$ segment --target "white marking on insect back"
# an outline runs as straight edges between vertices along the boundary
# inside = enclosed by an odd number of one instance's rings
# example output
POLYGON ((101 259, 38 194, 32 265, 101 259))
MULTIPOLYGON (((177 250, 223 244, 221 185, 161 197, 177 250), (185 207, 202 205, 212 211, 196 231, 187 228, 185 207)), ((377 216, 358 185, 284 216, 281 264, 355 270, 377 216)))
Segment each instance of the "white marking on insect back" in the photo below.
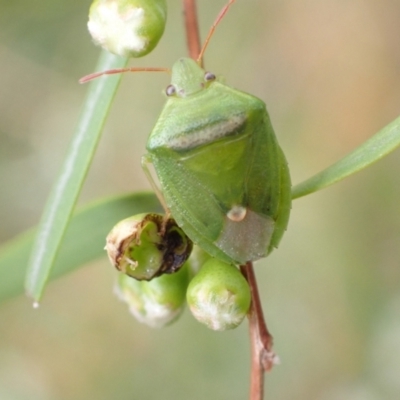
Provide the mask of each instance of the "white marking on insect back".
POLYGON ((169 147, 175 150, 187 150, 202 145, 213 142, 223 137, 231 135, 245 122, 246 118, 245 114, 235 115, 227 120, 220 121, 214 124, 202 126, 198 128, 172 138, 168 142, 168 147, 169 147))
POLYGON ((228 211, 227 216, 231 221, 238 222, 242 221, 246 216, 247 212, 247 208, 239 205, 233 205, 231 209, 228 211))

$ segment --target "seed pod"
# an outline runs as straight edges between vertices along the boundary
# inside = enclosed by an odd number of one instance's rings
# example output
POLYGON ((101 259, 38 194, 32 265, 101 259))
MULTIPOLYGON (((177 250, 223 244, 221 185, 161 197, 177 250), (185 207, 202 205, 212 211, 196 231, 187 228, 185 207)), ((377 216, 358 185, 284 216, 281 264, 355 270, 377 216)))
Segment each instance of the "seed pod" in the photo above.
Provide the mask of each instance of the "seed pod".
POLYGON ((167 219, 161 215, 157 214, 140 214, 121 221, 113 228, 107 237, 105 250, 106 249, 111 263, 120 271, 138 280, 150 280, 165 273, 170 274, 178 271, 190 255, 192 248, 192 243, 184 233, 171 218, 167 219))
POLYGON ((139 322, 144 323, 152 327, 160 328, 176 320, 181 313, 184 307, 186 289, 189 281, 188 274, 188 267, 184 266, 181 270, 174 274, 161 276, 149 281, 138 281, 124 274, 119 274, 115 288, 115 292, 120 299, 128 304, 130 311, 139 322))
POLYGON ((140 57, 146 55, 155 48, 164 31, 167 12, 166 4, 165 0, 94 0, 90 8, 89 15, 88 29, 95 43, 100 45, 107 50, 115 54, 126 57, 140 57))
POLYGON ((188 287, 187 294, 187 301, 191 311, 195 318, 206 325, 211 329, 221 331, 237 327, 242 321, 249 310, 251 298, 249 286, 246 280, 235 266, 212 258, 205 263, 198 273, 191 281, 188 287))

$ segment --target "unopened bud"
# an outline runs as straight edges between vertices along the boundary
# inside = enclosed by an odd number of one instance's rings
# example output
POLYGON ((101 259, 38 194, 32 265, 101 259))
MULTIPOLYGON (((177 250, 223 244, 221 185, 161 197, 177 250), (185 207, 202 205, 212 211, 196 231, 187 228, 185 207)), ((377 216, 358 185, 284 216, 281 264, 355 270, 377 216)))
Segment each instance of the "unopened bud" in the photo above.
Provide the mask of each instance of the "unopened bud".
POLYGON ((90 8, 89 15, 88 29, 95 43, 100 45, 107 50, 115 54, 125 57, 140 57, 146 55, 155 48, 164 31, 167 13, 167 9, 165 0, 94 0, 90 8))
POLYGON ((204 264, 205 264, 205 262, 211 258, 211 256, 198 246, 194 244, 193 243, 193 248, 189 258, 188 259, 186 263, 188 264, 189 271, 189 275, 190 279, 196 275, 204 264))
POLYGON ((181 270, 174 274, 170 275, 163 275, 150 281, 138 281, 126 275, 119 274, 115 289, 115 292, 120 299, 127 303, 130 311, 135 318, 140 322, 156 328, 160 328, 174 321, 181 313, 184 307, 186 290, 188 283, 188 269, 185 265, 181 270))
POLYGON ((177 226, 175 221, 171 218, 167 219, 163 216, 158 214, 140 214, 121 221, 113 228, 107 237, 105 250, 106 249, 111 263, 120 271, 138 280, 150 280, 165 273, 170 274, 175 272, 180 269, 191 253, 192 247, 192 243, 182 230, 177 226))
POLYGON ((198 273, 191 281, 188 287, 187 294, 187 301, 191 311, 195 318, 206 325, 211 329, 221 331, 237 327, 242 321, 249 310, 251 298, 250 290, 247 282, 238 269, 234 266, 213 258, 207 261, 202 267, 198 273))

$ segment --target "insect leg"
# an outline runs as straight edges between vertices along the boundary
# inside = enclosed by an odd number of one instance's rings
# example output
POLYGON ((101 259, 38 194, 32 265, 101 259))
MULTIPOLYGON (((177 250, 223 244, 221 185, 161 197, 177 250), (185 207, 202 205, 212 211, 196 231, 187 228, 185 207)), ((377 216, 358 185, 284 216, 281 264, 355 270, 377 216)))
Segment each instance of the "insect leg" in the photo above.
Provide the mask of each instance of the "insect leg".
POLYGON ((151 186, 154 191, 164 210, 166 215, 166 219, 170 218, 170 211, 168 208, 161 190, 158 186, 154 178, 153 177, 148 165, 151 161, 147 154, 141 157, 141 165, 144 172, 151 186))

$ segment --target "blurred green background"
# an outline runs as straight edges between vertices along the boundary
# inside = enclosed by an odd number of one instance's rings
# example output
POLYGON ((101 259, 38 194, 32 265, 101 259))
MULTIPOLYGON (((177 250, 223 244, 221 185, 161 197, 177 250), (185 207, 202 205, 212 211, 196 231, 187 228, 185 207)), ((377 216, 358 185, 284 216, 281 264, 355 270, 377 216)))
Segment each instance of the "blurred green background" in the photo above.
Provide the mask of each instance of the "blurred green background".
MULTIPOLYGON (((400 398, 400 159, 399 150, 376 165, 332 187, 294 202, 289 228, 278 251, 256 265, 265 312, 281 362, 266 378, 267 400, 396 400, 400 398)), ((207 68, 226 77, 227 83, 265 99, 280 143, 288 158, 294 183, 298 183, 346 154, 400 114, 400 2, 396 0, 312 1, 238 0, 215 33, 206 55, 207 68)), ((197 323, 187 311, 177 323, 162 330, 152 330, 136 322, 111 292, 116 273, 104 258, 50 284, 39 309, 34 311, 30 300, 21 296, 0 305, 0 400, 129 399, 247 399, 250 361, 246 323, 232 332, 214 333, 197 323)), ((5 241, 37 223, 71 137, 87 87, 78 85, 78 78, 93 71, 99 52, 92 44, 86 29, 87 12, 90 2, 0 0, 0 241, 5 241)), ((104 195, 150 189, 139 163, 146 141, 164 101, 161 91, 169 82, 164 74, 125 75, 80 200, 80 205, 104 195)), ((186 52, 180 1, 169 0, 169 19, 166 32, 157 49, 144 59, 133 60, 130 65, 169 66, 186 52)), ((203 37, 225 1, 198 0, 200 24, 203 37)))

